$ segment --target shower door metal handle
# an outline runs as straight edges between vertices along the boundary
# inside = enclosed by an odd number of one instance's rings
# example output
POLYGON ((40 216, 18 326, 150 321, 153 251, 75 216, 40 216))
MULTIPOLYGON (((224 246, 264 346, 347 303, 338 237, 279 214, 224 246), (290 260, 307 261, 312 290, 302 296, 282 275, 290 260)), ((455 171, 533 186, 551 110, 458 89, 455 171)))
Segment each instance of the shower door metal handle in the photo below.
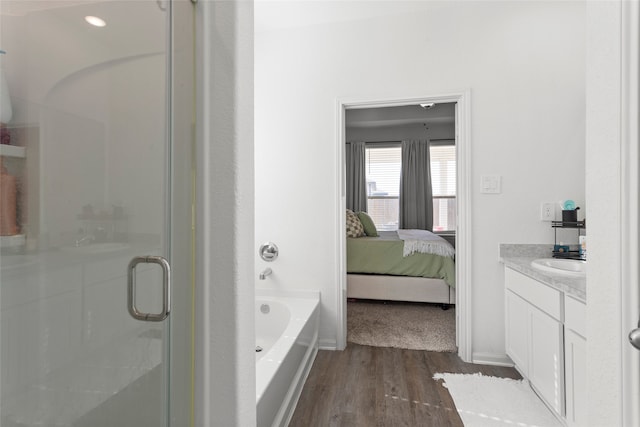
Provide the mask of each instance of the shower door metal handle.
POLYGON ((629 335, 629 340, 632 346, 638 350, 640 350, 640 328, 635 328, 637 329, 632 330, 629 335))
POLYGON ((629 333, 628 337, 631 345, 638 350, 640 350, 640 319, 638 323, 638 328, 634 329, 629 333))
POLYGON ((135 319, 143 321, 152 321, 157 322, 162 321, 168 317, 170 313, 170 301, 171 275, 170 266, 167 260, 160 256, 135 256, 130 262, 128 266, 127 294, 127 304, 130 315, 135 319), (157 264, 161 266, 163 272, 162 297, 162 312, 158 313, 144 313, 139 311, 136 306, 136 276, 135 271, 137 264, 146 263, 157 264))

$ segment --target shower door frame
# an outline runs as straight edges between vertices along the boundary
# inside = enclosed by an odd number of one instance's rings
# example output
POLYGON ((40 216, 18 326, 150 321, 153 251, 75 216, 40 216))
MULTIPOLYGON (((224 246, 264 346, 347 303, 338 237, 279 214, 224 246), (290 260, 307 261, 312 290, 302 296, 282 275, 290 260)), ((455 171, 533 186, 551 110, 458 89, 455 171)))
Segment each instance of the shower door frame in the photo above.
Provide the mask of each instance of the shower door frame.
MULTIPOLYGON (((156 360, 152 355, 160 354, 160 364, 158 370, 162 371, 161 385, 154 385, 150 390, 147 384, 141 387, 136 386, 133 394, 116 391, 112 396, 119 395, 121 401, 129 400, 135 412, 142 412, 135 402, 135 397, 137 393, 148 396, 153 395, 155 400, 150 399, 154 404, 145 410, 153 409, 148 413, 153 413, 160 425, 167 426, 173 425, 178 426, 194 426, 194 349, 195 345, 194 330, 195 326, 194 301, 195 282, 194 277, 194 259, 195 255, 194 246, 194 211, 193 206, 195 198, 194 188, 195 184, 195 158, 194 154, 195 144, 194 124, 195 118, 195 53, 194 20, 195 9, 193 0, 172 0, 168 2, 148 2, 149 6, 155 7, 156 5, 166 12, 166 16, 158 18, 157 34, 149 34, 157 37, 158 44, 164 46, 144 57, 151 57, 157 54, 161 54, 165 57, 152 65, 151 74, 158 70, 157 83, 164 84, 164 92, 160 92, 160 86, 154 87, 155 79, 148 87, 152 89, 156 88, 158 102, 154 106, 157 110, 157 118, 154 111, 150 116, 155 120, 153 130, 158 131, 148 134, 154 139, 148 140, 142 138, 134 139, 139 135, 129 131, 130 127, 123 128, 120 133, 127 136, 121 140, 139 142, 143 148, 135 154, 142 152, 146 149, 151 149, 142 155, 152 152, 158 156, 152 161, 158 161, 148 175, 154 180, 151 190, 160 196, 140 200, 136 197, 131 198, 130 206, 124 206, 132 211, 126 214, 143 212, 143 214, 150 210, 157 214, 156 221, 149 226, 132 230, 139 232, 135 237, 147 238, 153 234, 152 238, 153 242, 141 244, 138 249, 134 249, 139 241, 129 237, 135 234, 126 227, 121 241, 113 238, 113 242, 127 242, 122 246, 133 253, 139 250, 146 253, 135 253, 135 255, 149 255, 145 251, 157 252, 171 261, 171 274, 173 284, 171 288, 171 312, 168 319, 155 325, 161 325, 159 337, 154 334, 138 335, 133 339, 138 340, 142 339, 146 343, 152 343, 157 338, 163 339, 160 344, 148 344, 150 348, 142 348, 141 353, 145 359, 156 360), (155 134, 161 134, 161 138, 155 138, 155 134), (160 70, 165 74, 160 76, 160 70), (151 202, 145 205, 149 199, 151 202), (159 346, 159 352, 155 351, 159 346), (157 232, 159 237, 154 236, 157 232), (143 210, 138 208, 144 206, 143 210)), ((67 286, 78 286, 71 291, 79 294, 82 302, 77 316, 72 310, 76 307, 68 304, 66 309, 56 311, 61 312, 68 311, 80 320, 69 334, 74 336, 73 340, 68 340, 74 343, 88 341, 94 336, 101 334, 99 322, 104 321, 121 335, 125 328, 120 328, 120 322, 111 323, 111 321, 121 321, 121 316, 126 316, 128 321, 132 321, 128 316, 125 303, 120 306, 120 297, 126 293, 126 281, 121 278, 127 267, 126 262, 121 265, 120 258, 125 259, 131 255, 125 251, 113 256, 113 262, 108 265, 90 263, 105 261, 106 257, 99 252, 95 252, 90 257, 85 247, 80 246, 76 239, 76 248, 73 247, 75 229, 70 227, 71 233, 67 231, 66 225, 53 231, 60 233, 59 230, 70 233, 71 238, 57 236, 55 243, 51 246, 46 235, 41 236, 34 231, 30 237, 35 241, 30 249, 35 252, 35 257, 49 257, 51 252, 65 257, 62 263, 66 268, 66 258, 76 257, 73 267, 74 271, 73 278, 79 278, 73 281, 67 280, 67 286), (91 282, 90 284, 98 283, 101 289, 106 289, 107 285, 111 287, 108 294, 116 293, 118 297, 104 299, 101 292, 93 292, 91 309, 87 309, 84 305, 86 289, 86 282, 84 270, 80 270, 85 264, 92 267, 92 271, 99 271, 101 282, 91 282), (90 310, 96 305, 101 311, 95 317, 94 321, 91 316, 85 316, 85 310, 90 310), (83 328, 89 328, 94 325, 95 331, 87 332, 83 328), (112 312, 107 316, 101 315, 108 310, 112 312), (110 304, 113 300, 118 301, 115 305, 110 304), (61 249, 71 247, 71 251, 61 249)), ((98 185, 103 185, 108 189, 110 174, 116 174, 121 172, 119 183, 128 180, 135 181, 142 173, 129 175, 126 171, 134 171, 130 163, 125 163, 118 169, 89 170, 90 176, 83 176, 76 171, 79 169, 61 167, 56 162, 56 156, 49 159, 40 158, 38 154, 34 169, 37 179, 48 169, 52 170, 57 167, 59 171, 58 175, 73 178, 79 186, 83 184, 92 189, 98 185)), ((25 117, 32 114, 31 109, 41 111, 58 113, 58 111, 67 112, 60 105, 49 99, 51 88, 45 88, 47 92, 43 91, 46 96, 39 94, 19 100, 25 105, 22 109, 25 117)), ((45 287, 52 282, 49 278, 51 272, 49 264, 45 265, 36 264, 38 278, 42 277, 42 283, 31 285, 29 274, 36 275, 30 271, 25 270, 24 276, 22 270, 13 282, 21 284, 21 288, 40 286, 45 287)), ((39 143, 54 135, 53 130, 63 129, 64 125, 56 124, 58 127, 54 129, 51 125, 51 119, 57 117, 43 114, 44 120, 39 116, 36 123, 43 132, 36 136, 38 145, 39 143)), ((111 421, 106 419, 111 415, 120 415, 124 419, 130 416, 128 411, 119 411, 120 406, 116 405, 106 405, 99 411, 95 411, 96 419, 100 417, 100 424, 104 421, 105 425, 111 421)), ((46 208, 53 205, 46 203, 47 199, 41 195, 46 194, 50 199, 53 193, 40 182, 36 182, 37 186, 34 194, 39 198, 36 213, 46 212, 46 208)), ((132 159, 131 152, 118 151, 121 146, 111 147, 115 155, 115 161, 103 153, 102 156, 91 156, 87 159, 83 158, 78 160, 92 162, 101 161, 106 163, 110 160, 114 163, 128 155, 132 159)), ((41 330, 60 328, 67 328, 67 324, 48 323, 35 320, 35 326, 25 329, 29 333, 36 331, 35 337, 32 341, 36 341, 41 330)), ((80 75, 79 71, 91 68, 100 72, 103 62, 92 63, 87 61, 82 67, 72 68, 73 74, 66 74, 60 73, 62 80, 52 80, 57 84, 71 76, 80 75)), ((79 213, 76 219, 76 202, 86 196, 83 194, 75 198, 72 203, 67 203, 70 209, 65 206, 64 213, 73 221, 84 220, 79 213)), ((49 402, 45 399, 37 396, 32 399, 34 403, 33 407, 42 406, 45 421, 55 418, 57 413, 43 405, 39 402, 49 402)), ((75 423, 89 413, 94 416, 92 407, 87 406, 87 411, 83 409, 76 412, 68 411, 69 422, 75 423)), ((107 393, 101 389, 87 388, 83 383, 84 378, 79 375, 73 385, 81 391, 73 391, 80 393, 88 392, 96 394, 100 392, 107 393), (81 386, 77 385, 82 382, 81 386)), ((102 202, 111 209, 113 195, 117 193, 110 194, 106 191, 95 193, 95 200, 102 202)), ((84 115, 82 110, 78 106, 82 104, 84 98, 79 98, 72 103, 73 107, 70 111, 79 111, 77 118, 87 121, 87 118, 95 120, 90 114, 84 115)), ((141 360, 135 360, 127 369, 131 368, 131 376, 127 378, 125 387, 128 387, 136 381, 134 376, 138 371, 143 372, 137 364, 141 360)), ((132 124, 131 129, 136 129, 136 113, 129 115, 127 110, 118 110, 117 103, 107 105, 115 111, 123 112, 122 117, 126 117, 132 124)), ((71 375, 65 371, 56 378, 56 387, 67 386, 66 378, 76 379, 76 375, 71 375)), ((108 361, 108 369, 118 368, 120 363, 126 363, 111 358, 111 352, 107 351, 103 359, 108 361)), ((41 370, 47 374, 54 371, 58 367, 51 368, 51 371, 47 371, 38 364, 27 361, 23 364, 35 372, 41 370)), ((12 37, 7 37, 7 43, 22 37, 30 42, 29 34, 24 35, 21 30, 10 33, 12 37)), ((47 350, 45 342, 40 345, 45 349, 42 353, 38 353, 38 358, 43 359, 45 367, 47 369, 48 358, 52 350, 47 350)), ((108 349, 115 349, 123 353, 130 351, 127 342, 118 344, 114 339, 115 345, 111 345, 108 349)), ((132 55, 124 58, 108 59, 118 65, 131 63, 136 57, 132 55)), ((133 86, 122 85, 116 96, 126 100, 126 95, 131 96, 126 89, 133 86)), ((44 377, 39 376, 25 385, 44 387, 40 383, 44 377)), ((120 8, 115 0, 111 6, 117 6, 114 16, 127 13, 127 9, 120 8)), ((108 122, 110 127, 117 129, 123 123, 128 126, 126 120, 108 122)), ((92 142, 93 132, 87 132, 81 135, 83 142, 92 142)), ((107 147, 108 138, 94 140, 97 147, 107 147)), ((119 194, 128 197, 135 187, 131 185, 131 189, 126 188, 119 194)), ((75 357, 74 351, 75 347, 68 346, 58 346, 70 352, 69 354, 75 357)), ((79 366, 74 359, 67 358, 66 364, 72 367, 79 366)), ((144 167, 144 160, 148 161, 151 156, 147 158, 141 157, 142 161, 138 166, 137 171, 144 167)), ((97 244, 102 241, 97 238, 98 234, 94 234, 92 240, 86 242, 90 245, 94 239, 97 244)), ((23 333, 23 329, 10 330, 9 337, 13 334, 23 333)), ((51 153, 58 147, 54 144, 50 144, 47 148, 51 153)), ((42 222, 41 217, 34 214, 32 221, 42 222)), ((111 95, 112 91, 108 85, 102 92, 111 95)), ((96 374, 96 369, 94 369, 86 378, 94 378, 96 374)), ((17 400, 23 398, 20 389, 15 395, 17 400)), ((96 338, 96 344, 102 346, 103 342, 96 338)), ((111 238, 104 237, 103 241, 112 242, 111 238)), ((146 99, 138 100, 143 107, 146 99)), ((74 188, 72 187, 66 190, 73 194, 74 188)), ((41 290, 42 297, 36 296, 41 299, 47 296, 41 290)), ((146 275, 148 272, 138 272, 137 275, 146 275)), ((31 412, 24 410, 27 415, 35 412, 32 408, 31 412)), ((41 37, 41 33, 34 33, 37 41, 37 37, 41 37)), ((31 84, 31 80, 26 80, 25 86, 31 84)), ((105 390, 116 390, 115 386, 111 389, 105 386, 105 390)), ((74 404, 78 401, 77 397, 72 397, 74 404)), ((141 277, 140 284, 148 281, 141 277)), ((83 4, 78 7, 90 6, 90 3, 83 4)), ((110 218, 116 218, 115 207, 114 212, 110 218)), ((21 62, 15 61, 16 67, 20 66, 21 62)), ((57 25, 65 25, 62 19, 57 25)), ((82 55, 84 51, 78 50, 78 55, 82 55)), ((126 37, 128 33, 121 33, 120 35, 126 37)), ((146 223, 144 219, 136 224, 146 223)), ((111 24, 119 24, 115 19, 111 24)), ((57 142, 54 138, 47 142, 57 142)), ((83 203, 93 202, 93 198, 83 203)), ((14 82, 23 83, 16 78, 14 82)), ((99 112, 106 117, 108 113, 99 112)), ((59 267, 57 258, 55 268, 59 267)), ((37 313, 33 313, 31 317, 36 317, 37 313)), ((87 381, 88 385, 96 381, 87 381)), ((155 285, 153 277, 150 282, 155 285)), ((36 179, 28 184, 33 185, 36 179)), ((64 307, 61 303, 57 308, 64 307)), ((98 404, 99 407, 107 400, 98 404)), ((158 332, 154 329, 148 332, 158 332)), ((60 339, 60 343, 67 343, 60 339)), ((8 370, 12 369, 8 363, 8 370)), ((21 409, 15 413, 20 414, 21 409)), ((92 79, 91 84, 96 84, 92 79)), ((151 364, 151 369, 156 369, 151 364)), ((70 13, 76 13, 72 9, 70 13)), ((150 99, 146 102, 154 102, 150 99)), ((48 336, 48 332, 42 334, 48 336)), ((56 398, 58 402, 63 401, 56 398)), ((139 6, 144 2, 140 1, 139 6)), ((41 181, 46 177, 42 176, 41 181)), ((73 56, 77 53, 73 51, 73 56)), ((117 80, 117 84, 122 80, 117 80)), ((16 123, 21 124, 18 120, 16 123)), ((104 60, 100 57, 100 61, 104 60)), ((22 116, 19 120, 23 120, 22 116)), ((101 335, 109 335, 105 333, 101 335)))
POLYGON ((195 299, 195 197, 195 159, 196 139, 194 124, 196 119, 195 98, 195 48, 194 19, 197 0, 171 0, 172 15, 170 24, 169 61, 171 83, 170 112, 170 165, 169 169, 171 194, 170 209, 171 232, 170 236, 171 264, 173 275, 171 320, 169 326, 169 362, 168 413, 167 426, 194 426, 195 394, 195 330, 196 326, 195 299))

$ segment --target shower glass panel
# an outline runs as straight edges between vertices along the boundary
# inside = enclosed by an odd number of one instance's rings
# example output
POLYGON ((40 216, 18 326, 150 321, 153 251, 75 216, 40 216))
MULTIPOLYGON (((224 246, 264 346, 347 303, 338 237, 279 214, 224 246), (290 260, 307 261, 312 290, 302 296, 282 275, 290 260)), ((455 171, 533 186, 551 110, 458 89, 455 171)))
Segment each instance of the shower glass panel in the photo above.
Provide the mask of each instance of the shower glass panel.
MULTIPOLYGON (((162 321, 149 322, 134 319, 127 310, 127 267, 133 256, 160 256, 173 265, 176 244, 182 253, 191 253, 188 240, 175 239, 174 176, 190 176, 190 170, 178 171, 174 156, 175 129, 190 129, 190 116, 182 113, 187 124, 174 120, 173 58, 177 56, 173 21, 178 13, 188 19, 182 27, 190 27, 189 11, 177 12, 180 7, 191 7, 190 1, 134 0, 124 1, 70 0, 21 1, 1 0, 0 5, 1 117, 0 260, 0 423, 3 427, 58 426, 90 427, 190 425, 190 402, 174 402, 172 378, 176 358, 183 367, 190 364, 189 342, 181 343, 182 353, 170 350, 177 323, 190 328, 189 315, 179 311, 188 308, 189 296, 172 294, 181 306, 162 321)), ((134 269, 136 306, 141 312, 162 312, 163 271, 158 264, 140 264, 134 269)), ((171 279, 188 295, 192 285, 186 268, 178 267, 171 279)), ((190 398, 188 370, 176 383, 184 400, 190 398)), ((192 336, 187 328, 180 335, 192 336)), ((188 259, 176 263, 189 266, 188 259)))

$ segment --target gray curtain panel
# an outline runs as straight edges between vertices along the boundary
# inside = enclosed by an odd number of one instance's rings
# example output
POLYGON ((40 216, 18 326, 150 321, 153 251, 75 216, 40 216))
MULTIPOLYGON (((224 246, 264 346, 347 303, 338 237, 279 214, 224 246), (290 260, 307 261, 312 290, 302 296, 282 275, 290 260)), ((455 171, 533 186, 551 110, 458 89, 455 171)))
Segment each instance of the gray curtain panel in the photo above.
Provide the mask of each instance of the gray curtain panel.
POLYGON ((400 182, 399 209, 399 229, 422 229, 432 231, 433 225, 433 202, 430 163, 429 140, 411 140, 402 142, 402 165, 400 182))
POLYGON ((365 142, 361 141, 355 142, 346 142, 346 207, 354 212, 367 211, 367 197, 365 165, 365 142))

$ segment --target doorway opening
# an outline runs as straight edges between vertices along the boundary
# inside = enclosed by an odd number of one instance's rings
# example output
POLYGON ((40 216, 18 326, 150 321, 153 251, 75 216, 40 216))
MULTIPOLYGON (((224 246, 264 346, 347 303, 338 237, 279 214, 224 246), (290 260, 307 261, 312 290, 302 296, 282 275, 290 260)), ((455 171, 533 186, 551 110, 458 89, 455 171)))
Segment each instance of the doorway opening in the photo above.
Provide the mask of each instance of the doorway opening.
MULTIPOLYGON (((470 216, 468 212, 470 195, 469 172, 468 112, 469 94, 465 92, 451 95, 379 100, 340 100, 338 107, 339 145, 337 149, 342 178, 339 182, 338 221, 339 263, 338 321, 337 348, 345 349, 347 337, 347 297, 399 300, 430 303, 455 304, 455 340, 459 356, 466 361, 471 361, 470 328, 469 322, 471 318, 468 280, 471 267, 469 233, 470 216), (374 225, 383 234, 401 228, 415 228, 398 226, 398 178, 400 166, 401 140, 430 140, 429 146, 433 193, 433 234, 438 235, 455 247, 454 280, 402 277, 380 274, 347 274, 347 253, 354 254, 353 242, 365 244, 366 239, 350 239, 348 250, 345 229, 347 209, 353 202, 347 199, 347 159, 346 146, 353 141, 365 142, 366 196, 366 211, 374 225), (395 278, 405 290, 395 294, 395 278)), ((350 270, 353 265, 353 256, 350 256, 350 270)))

